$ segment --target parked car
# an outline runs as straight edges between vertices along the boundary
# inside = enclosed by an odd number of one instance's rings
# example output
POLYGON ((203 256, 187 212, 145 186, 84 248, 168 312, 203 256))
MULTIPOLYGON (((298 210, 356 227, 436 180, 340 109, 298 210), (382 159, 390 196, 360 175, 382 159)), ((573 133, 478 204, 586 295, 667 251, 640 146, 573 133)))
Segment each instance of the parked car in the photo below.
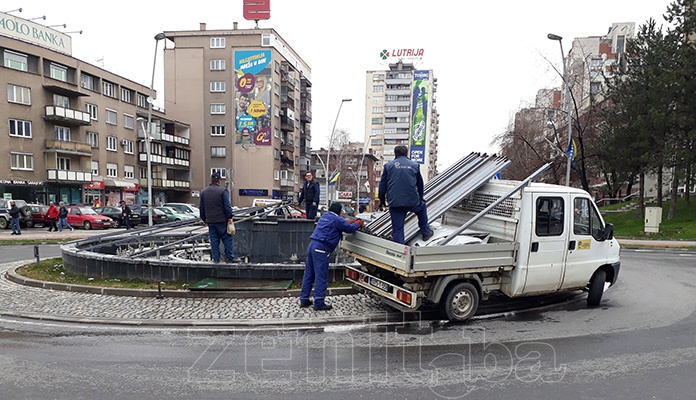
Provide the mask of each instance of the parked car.
POLYGON ((69 213, 67 219, 68 224, 74 228, 81 227, 87 230, 94 229, 105 229, 113 226, 113 220, 109 217, 96 213, 91 207, 85 206, 69 206, 68 209, 69 213))
POLYGON ((156 207, 157 210, 164 212, 167 216, 169 222, 196 219, 195 215, 191 213, 182 212, 176 209, 169 207, 161 206, 163 207, 156 207))
POLYGON ((0 229, 5 229, 9 227, 11 219, 9 215, 10 205, 10 201, 15 201, 16 205, 21 211, 20 218, 20 227, 33 227, 33 221, 30 207, 28 207, 26 201, 17 199, 16 200, 0 198, 0 229))
POLYGON ((199 208, 192 204, 188 203, 166 203, 162 205, 164 206, 173 208, 183 212, 190 213, 195 215, 195 217, 199 218, 200 216, 200 212, 199 208))
MULTIPOLYGON (((134 213, 138 213, 140 216, 140 223, 145 225, 149 225, 149 219, 148 208, 145 206, 132 206, 131 209, 134 213)), ((153 208, 152 211, 152 216, 153 224, 159 224, 168 222, 167 215, 163 211, 153 208)))
MULTIPOLYGON (((93 209, 99 214, 104 215, 110 217, 113 221, 113 227, 116 228, 123 226, 123 219, 121 215, 122 211, 120 207, 112 206, 105 206, 103 207, 98 207, 93 209)), ((133 211, 132 207, 131 206, 130 223, 131 227, 135 227, 141 223, 141 218, 139 214, 133 211)))
POLYGON ((48 217, 47 213, 49 206, 47 205, 31 204, 26 205, 30 207, 31 211, 32 221, 31 226, 28 222, 27 225, 29 227, 35 226, 41 224, 44 228, 50 224, 50 220, 48 217))

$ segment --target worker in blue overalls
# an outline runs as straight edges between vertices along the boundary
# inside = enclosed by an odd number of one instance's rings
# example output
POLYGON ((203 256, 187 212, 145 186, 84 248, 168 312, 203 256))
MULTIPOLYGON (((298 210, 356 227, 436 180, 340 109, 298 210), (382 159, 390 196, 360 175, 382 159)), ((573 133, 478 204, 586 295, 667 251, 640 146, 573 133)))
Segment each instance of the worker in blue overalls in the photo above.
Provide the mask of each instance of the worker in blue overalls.
POLYGON ((328 286, 328 271, 330 255, 337 246, 342 236, 342 232, 352 233, 363 226, 363 221, 359 219, 349 222, 340 217, 342 207, 340 203, 335 202, 330 205, 329 212, 323 213, 310 237, 311 241, 308 249, 300 296, 300 307, 305 308, 311 306, 310 293, 314 283, 314 310, 331 310, 333 305, 325 303, 326 290, 328 286))

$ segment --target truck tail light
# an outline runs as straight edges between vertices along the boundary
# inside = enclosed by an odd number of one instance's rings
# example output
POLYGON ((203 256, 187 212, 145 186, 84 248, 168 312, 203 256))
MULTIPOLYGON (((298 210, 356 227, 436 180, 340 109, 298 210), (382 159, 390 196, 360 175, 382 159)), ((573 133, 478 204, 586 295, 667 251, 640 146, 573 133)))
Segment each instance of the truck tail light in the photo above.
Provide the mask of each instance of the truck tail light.
POLYGON ((356 280, 358 279, 358 272, 354 270, 350 269, 346 269, 346 276, 351 279, 356 280))
POLYGON ((396 295, 399 300, 405 303, 410 305, 412 300, 412 295, 409 293, 402 290, 398 289, 396 295))

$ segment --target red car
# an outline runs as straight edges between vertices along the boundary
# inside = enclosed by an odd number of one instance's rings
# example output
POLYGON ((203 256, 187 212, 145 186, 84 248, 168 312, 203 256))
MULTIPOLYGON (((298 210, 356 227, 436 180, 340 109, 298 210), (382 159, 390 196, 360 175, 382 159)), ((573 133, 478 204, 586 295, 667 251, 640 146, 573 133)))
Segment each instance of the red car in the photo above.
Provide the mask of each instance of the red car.
POLYGON ((69 225, 74 228, 82 227, 87 230, 95 228, 96 229, 105 229, 113 226, 113 220, 109 217, 98 214, 91 207, 85 206, 68 206, 69 213, 67 219, 69 225))

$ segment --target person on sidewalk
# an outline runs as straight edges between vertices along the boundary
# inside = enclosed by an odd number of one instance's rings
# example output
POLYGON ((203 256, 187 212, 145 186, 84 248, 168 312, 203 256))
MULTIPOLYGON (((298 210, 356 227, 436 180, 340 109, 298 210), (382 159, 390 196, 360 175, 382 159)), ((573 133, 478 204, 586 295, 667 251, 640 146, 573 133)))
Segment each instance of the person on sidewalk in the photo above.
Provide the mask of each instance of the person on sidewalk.
POLYGON ((49 201, 49 207, 46 213, 49 221, 48 223, 49 225, 48 232, 56 231, 57 233, 58 229, 56 223, 59 217, 59 210, 57 206, 55 205, 53 201, 49 201))
POLYGON ((129 230, 131 229, 130 218, 132 212, 130 208, 123 199, 120 203, 121 207, 121 218, 123 222, 123 226, 127 229, 125 230, 129 230))
POLYGON ((200 217, 204 224, 208 226, 209 237, 211 248, 211 258, 214 263, 219 263, 221 258, 220 247, 221 240, 225 249, 226 262, 239 262, 240 260, 234 256, 233 241, 233 237, 227 231, 227 225, 233 219, 233 214, 227 190, 220 186, 221 178, 220 173, 214 172, 211 177, 211 184, 202 191, 200 195, 200 217))
POLYGON ((340 241, 343 232, 352 233, 363 226, 363 221, 359 219, 349 222, 340 217, 342 207, 339 202, 333 202, 328 212, 324 213, 319 220, 311 236, 306 258, 305 268, 300 295, 300 307, 305 308, 314 305, 314 310, 332 310, 332 305, 325 302, 325 297, 328 284, 329 257, 340 241), (314 303, 310 299, 310 293, 314 283, 314 303))
POLYGON ((320 186, 318 182, 314 180, 311 172, 307 172, 305 175, 305 182, 301 188, 298 200, 298 204, 302 204, 303 200, 305 203, 306 219, 315 219, 317 213, 318 205, 320 201, 320 186))
POLYGON ((405 243, 404 230, 406 215, 409 211, 415 213, 418 218, 418 223, 423 240, 428 241, 433 235, 433 231, 429 228, 426 206, 424 199, 424 185, 419 165, 408 158, 408 148, 402 144, 394 148, 395 159, 385 165, 379 186, 379 195, 380 205, 388 205, 392 223, 392 241, 403 244, 405 243))
POLYGON ((70 232, 71 231, 75 230, 68 224, 67 219, 69 212, 63 201, 59 201, 59 214, 58 231, 62 233, 63 227, 64 226, 70 229, 70 232))
POLYGON ((21 211, 16 205, 14 201, 10 201, 10 205, 11 207, 9 211, 9 216, 11 217, 11 221, 10 226, 12 230, 11 235, 21 235, 20 221, 20 217, 21 211))

